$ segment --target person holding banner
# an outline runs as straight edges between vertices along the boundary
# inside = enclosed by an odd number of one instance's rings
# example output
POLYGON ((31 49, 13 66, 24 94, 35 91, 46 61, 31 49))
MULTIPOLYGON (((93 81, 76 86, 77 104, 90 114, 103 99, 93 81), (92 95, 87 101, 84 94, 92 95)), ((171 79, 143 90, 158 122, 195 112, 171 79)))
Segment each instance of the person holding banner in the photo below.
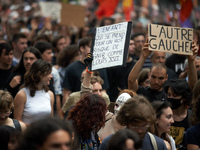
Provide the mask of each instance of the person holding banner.
MULTIPOLYGON (((66 68, 65 75, 63 81, 63 100, 63 104, 64 104, 68 97, 71 92, 75 92, 80 90, 81 83, 80 78, 81 78, 81 74, 85 68, 86 67, 84 61, 85 58, 90 51, 91 47, 91 43, 92 39, 88 37, 84 37, 86 38, 82 38, 79 42, 79 49, 81 54, 80 55, 80 59, 77 61, 72 63, 66 68)), ((108 80, 107 75, 107 73, 105 69, 101 69, 103 70, 99 70, 100 74, 100 75, 104 81, 103 89, 105 89, 105 90, 109 88, 108 80)))
MULTIPOLYGON (((156 64, 153 65, 149 74, 150 80, 150 87, 145 88, 138 86, 137 79, 138 76, 140 72, 145 61, 151 53, 151 52, 148 47, 149 46, 148 39, 147 41, 142 49, 142 55, 138 61, 132 69, 129 75, 128 80, 128 87, 139 94, 145 95, 149 100, 151 102, 157 100, 166 100, 166 94, 163 89, 163 87, 168 78, 166 66, 165 65, 160 63, 156 64)), ((192 49, 193 55, 189 55, 188 57, 189 71, 189 80, 188 82, 191 88, 192 88, 197 80, 196 70, 194 60, 197 54, 197 47, 196 47, 193 42, 192 49)))

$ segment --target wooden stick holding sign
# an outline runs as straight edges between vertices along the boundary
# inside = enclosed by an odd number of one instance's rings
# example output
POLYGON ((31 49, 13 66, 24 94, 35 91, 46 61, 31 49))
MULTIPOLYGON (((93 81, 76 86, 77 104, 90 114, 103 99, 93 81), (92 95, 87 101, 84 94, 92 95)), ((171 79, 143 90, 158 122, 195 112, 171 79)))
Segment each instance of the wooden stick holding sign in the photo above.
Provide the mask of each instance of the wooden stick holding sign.
POLYGON ((129 44, 130 42, 130 36, 132 23, 131 21, 129 22, 124 22, 107 26, 99 27, 95 29, 95 34, 94 34, 91 46, 91 52, 93 55, 93 60, 92 65, 90 70, 96 70, 111 67, 125 65, 127 60, 129 44))
POLYGON ((159 51, 172 53, 188 55, 192 55, 192 49, 193 33, 193 29, 191 28, 184 28, 168 26, 165 26, 153 24, 149 24, 148 27, 149 46, 149 50, 155 51, 159 51))

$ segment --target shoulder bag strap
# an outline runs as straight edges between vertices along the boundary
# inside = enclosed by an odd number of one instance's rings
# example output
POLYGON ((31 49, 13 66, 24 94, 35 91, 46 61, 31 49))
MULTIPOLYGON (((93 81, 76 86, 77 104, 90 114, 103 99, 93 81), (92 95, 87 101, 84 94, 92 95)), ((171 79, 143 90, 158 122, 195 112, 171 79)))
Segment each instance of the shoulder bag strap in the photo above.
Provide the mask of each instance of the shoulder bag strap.
POLYGON ((16 129, 20 132, 21 132, 21 126, 18 120, 14 119, 13 118, 13 122, 14 124, 16 129))
POLYGON ((155 138, 154 135, 149 132, 148 133, 149 137, 150 135, 151 142, 154 148, 154 150, 158 150, 157 143, 155 138))
POLYGON ((98 150, 98 145, 97 140, 96 140, 93 132, 91 132, 91 137, 93 144, 93 146, 94 150, 98 150))

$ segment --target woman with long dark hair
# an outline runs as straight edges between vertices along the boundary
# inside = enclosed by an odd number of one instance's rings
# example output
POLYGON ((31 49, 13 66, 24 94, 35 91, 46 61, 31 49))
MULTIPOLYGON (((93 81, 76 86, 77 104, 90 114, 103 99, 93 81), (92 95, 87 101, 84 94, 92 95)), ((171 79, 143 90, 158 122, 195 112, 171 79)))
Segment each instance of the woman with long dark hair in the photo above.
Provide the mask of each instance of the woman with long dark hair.
POLYGON ((12 94, 13 98, 15 97, 17 93, 20 89, 21 86, 24 82, 24 77, 25 73, 29 70, 31 66, 34 62, 34 61, 38 59, 42 59, 41 55, 38 49, 37 49, 33 47, 28 47, 22 54, 22 56, 19 63, 16 67, 13 72, 10 76, 7 82, 7 87, 6 87, 8 91, 12 94))
POLYGON ((174 123, 173 116, 173 114, 170 103, 166 101, 155 101, 151 103, 153 104, 152 105, 155 110, 156 114, 156 123, 151 126, 150 131, 153 134, 163 139, 165 142, 168 149, 176 150, 175 142, 173 138, 169 134, 172 122, 173 123, 174 123))
POLYGON ((92 94, 88 93, 81 98, 70 111, 68 116, 67 119, 71 121, 75 130, 75 136, 76 138, 79 142, 77 149, 94 149, 99 147, 100 143, 97 133, 101 127, 105 125, 105 115, 107 111, 107 108, 105 100, 100 96, 96 94, 92 94))
POLYGON ((53 109, 54 97, 53 93, 49 90, 48 86, 52 77, 51 73, 52 69, 52 68, 51 64, 39 59, 34 62, 31 67, 25 75, 23 88, 18 92, 14 100, 14 118, 18 120, 22 121, 27 124, 29 124, 34 121, 44 117, 47 116, 53 115, 53 109))

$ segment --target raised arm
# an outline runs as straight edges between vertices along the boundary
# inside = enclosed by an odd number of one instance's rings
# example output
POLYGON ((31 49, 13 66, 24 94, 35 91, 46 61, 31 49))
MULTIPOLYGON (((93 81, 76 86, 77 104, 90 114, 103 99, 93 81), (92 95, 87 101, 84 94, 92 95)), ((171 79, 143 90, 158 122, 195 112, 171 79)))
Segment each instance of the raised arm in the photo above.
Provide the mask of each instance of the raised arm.
POLYGON ((198 51, 197 47, 194 43, 193 41, 192 49, 193 55, 189 55, 188 58, 188 69, 189 67, 188 72, 188 82, 191 88, 192 90, 194 86, 197 81, 197 75, 195 62, 195 58, 197 55, 198 51))
POLYGON ((84 61, 86 65, 86 70, 83 81, 81 87, 81 96, 86 93, 91 92, 92 86, 90 83, 91 82, 92 70, 91 72, 88 68, 89 65, 91 65, 93 58, 91 53, 88 53, 86 59, 85 57, 84 61))
POLYGON ((138 85, 137 78, 139 74, 142 69, 144 63, 147 58, 151 53, 152 52, 148 50, 148 46, 149 46, 148 40, 147 40, 142 49, 142 54, 140 58, 134 66, 129 74, 128 79, 128 89, 132 90, 136 92, 138 89, 138 85))

